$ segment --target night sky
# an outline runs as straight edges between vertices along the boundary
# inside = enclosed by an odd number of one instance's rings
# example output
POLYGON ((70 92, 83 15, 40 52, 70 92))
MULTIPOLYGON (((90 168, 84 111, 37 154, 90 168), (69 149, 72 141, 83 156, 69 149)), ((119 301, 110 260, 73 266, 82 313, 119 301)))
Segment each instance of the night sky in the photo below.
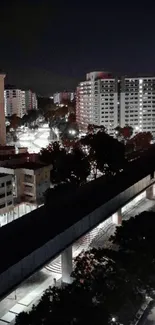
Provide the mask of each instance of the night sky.
POLYGON ((155 74, 155 5, 144 2, 145 6, 139 1, 92 1, 48 0, 19 0, 6 1, 0 0, 0 68, 7 73, 7 78, 6 82, 21 87, 31 88, 39 94, 46 95, 52 95, 54 91, 73 90, 79 81, 84 79, 87 72, 99 69, 100 70, 104 69, 118 75, 123 74, 133 74, 137 73, 146 74, 155 74))

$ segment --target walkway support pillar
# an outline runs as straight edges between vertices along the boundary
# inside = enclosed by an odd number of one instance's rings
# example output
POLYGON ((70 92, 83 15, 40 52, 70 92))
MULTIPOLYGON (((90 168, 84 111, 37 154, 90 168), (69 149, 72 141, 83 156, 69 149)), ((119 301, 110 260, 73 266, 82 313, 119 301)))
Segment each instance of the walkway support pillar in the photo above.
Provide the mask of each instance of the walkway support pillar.
POLYGON ((154 185, 150 186, 150 187, 146 189, 146 198, 152 200, 154 200, 155 199, 154 194, 154 185))
POLYGON ((122 216, 121 209, 119 209, 112 217, 113 224, 114 223, 117 225, 121 225, 122 223, 122 216))
POLYGON ((72 256, 72 246, 70 246, 64 250, 61 255, 61 260, 62 276, 62 282, 68 284, 72 283, 72 279, 70 275, 71 275, 73 269, 72 256))

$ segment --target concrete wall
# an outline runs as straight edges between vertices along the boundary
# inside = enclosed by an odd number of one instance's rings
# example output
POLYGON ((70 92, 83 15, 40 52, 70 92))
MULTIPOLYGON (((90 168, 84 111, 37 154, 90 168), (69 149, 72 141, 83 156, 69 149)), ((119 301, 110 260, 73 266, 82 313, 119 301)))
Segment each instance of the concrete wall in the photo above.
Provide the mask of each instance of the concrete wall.
POLYGON ((72 226, 62 233, 57 236, 53 239, 48 242, 43 246, 39 248, 16 264, 4 272, 0 276, 0 296, 3 296, 25 279, 40 268, 46 263, 53 259, 56 255, 60 254, 66 247, 70 245, 86 233, 105 220, 110 216, 117 211, 131 200, 137 195, 148 187, 153 184, 155 180, 151 179, 150 175, 149 175, 132 186, 109 201, 105 204, 101 206, 72 226))

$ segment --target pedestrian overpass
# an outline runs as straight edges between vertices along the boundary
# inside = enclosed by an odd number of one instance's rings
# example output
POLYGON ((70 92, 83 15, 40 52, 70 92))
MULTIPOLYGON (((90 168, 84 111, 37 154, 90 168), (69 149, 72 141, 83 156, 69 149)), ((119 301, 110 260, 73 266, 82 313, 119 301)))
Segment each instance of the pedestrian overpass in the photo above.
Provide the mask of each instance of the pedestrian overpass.
POLYGON ((152 199, 154 194, 153 191, 153 185, 155 182, 155 153, 150 156, 144 157, 127 165, 124 171, 113 177, 102 177, 85 185, 64 199, 59 197, 54 203, 52 200, 50 205, 39 208, 12 222, 4 227, 0 228, 0 242, 1 246, 0 255, 0 295, 1 297, 8 293, 27 278, 61 253, 62 253, 62 278, 65 283, 70 281, 70 273, 72 269, 72 244, 110 216, 114 214, 115 218, 114 223, 121 224, 121 208, 124 206, 145 190, 148 198, 152 199))

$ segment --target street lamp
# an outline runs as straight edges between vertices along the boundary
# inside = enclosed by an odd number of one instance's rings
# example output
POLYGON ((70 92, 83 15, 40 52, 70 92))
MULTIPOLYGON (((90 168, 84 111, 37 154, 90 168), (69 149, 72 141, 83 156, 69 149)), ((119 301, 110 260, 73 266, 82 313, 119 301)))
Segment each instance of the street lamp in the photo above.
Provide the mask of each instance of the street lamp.
POLYGON ((114 324, 116 322, 116 318, 114 317, 113 316, 111 320, 114 324))
POLYGON ((74 135, 76 134, 76 131, 74 129, 70 129, 69 132, 69 134, 74 135))

